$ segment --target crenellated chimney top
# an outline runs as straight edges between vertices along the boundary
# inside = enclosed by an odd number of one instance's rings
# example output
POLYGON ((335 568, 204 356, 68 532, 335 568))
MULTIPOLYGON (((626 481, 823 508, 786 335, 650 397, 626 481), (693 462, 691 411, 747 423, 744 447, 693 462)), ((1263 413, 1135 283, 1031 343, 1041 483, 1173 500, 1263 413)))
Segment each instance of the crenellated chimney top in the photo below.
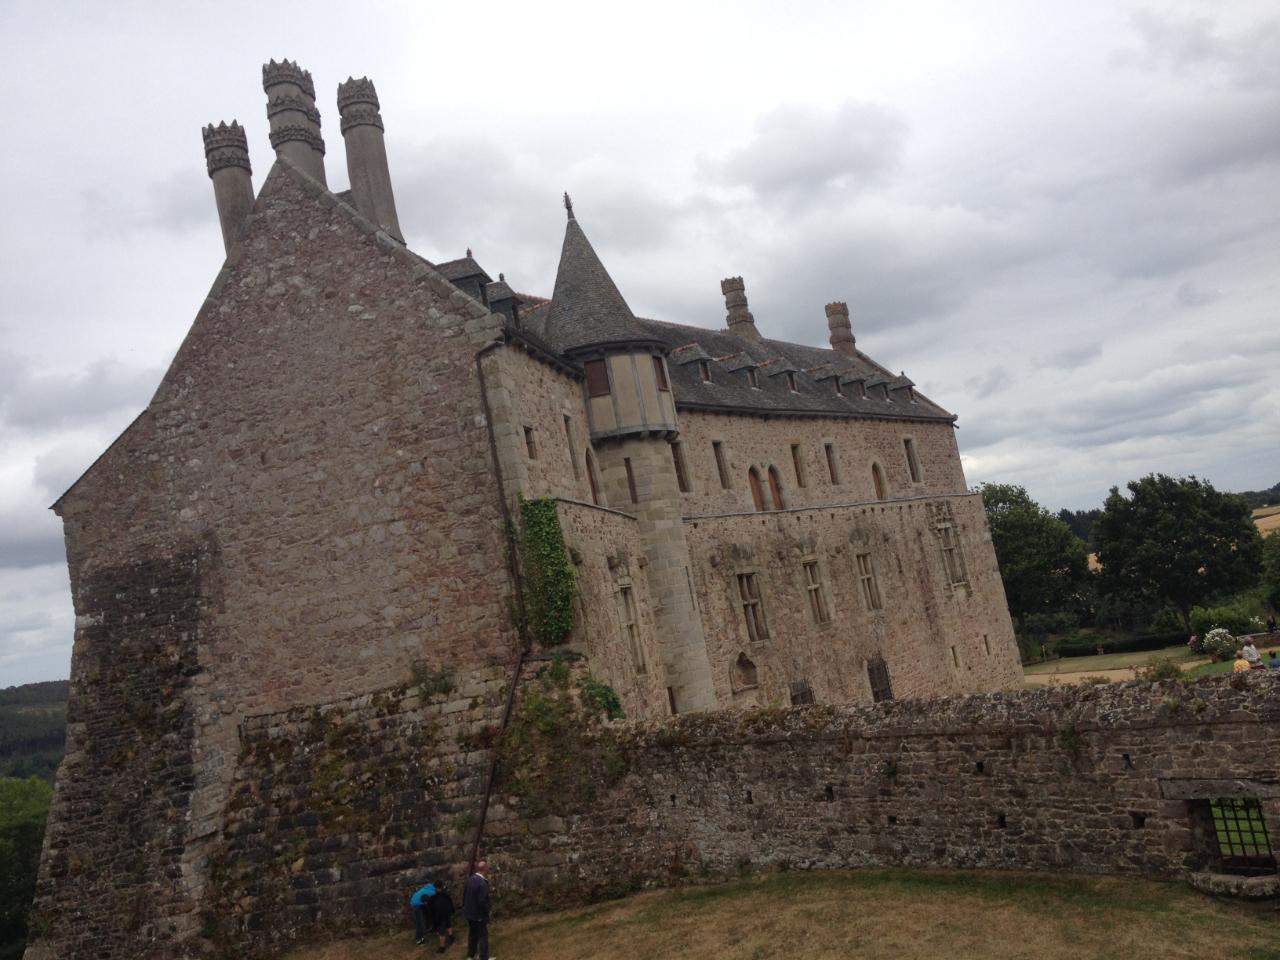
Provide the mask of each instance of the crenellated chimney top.
POLYGON ((389 172, 384 140, 384 127, 380 112, 380 105, 373 82, 366 77, 358 79, 349 77, 347 81, 339 84, 337 90, 337 102, 345 145, 348 171, 353 197, 358 210, 392 236, 403 243, 389 172))
POLYGON ((254 198, 246 133, 234 119, 229 126, 225 121, 202 128, 202 132, 208 173, 213 183, 215 198, 225 249, 229 252, 253 206, 254 198))
POLYGON ((321 123, 320 114, 316 107, 314 86, 310 73, 294 62, 285 59, 278 63, 273 59, 262 67, 263 87, 268 99, 267 114, 270 124, 270 138, 277 155, 286 159, 322 184, 326 184, 324 161, 325 148, 320 129, 321 123))
POLYGON ((749 312, 743 277, 734 277, 722 280, 721 287, 726 303, 727 315, 726 319, 729 331, 754 340, 760 340, 760 335, 755 325, 753 315, 749 312))
POLYGON ((834 302, 826 304, 825 309, 829 330, 829 337, 831 348, 837 352, 850 356, 856 355, 856 342, 852 331, 847 303, 842 302, 834 302))

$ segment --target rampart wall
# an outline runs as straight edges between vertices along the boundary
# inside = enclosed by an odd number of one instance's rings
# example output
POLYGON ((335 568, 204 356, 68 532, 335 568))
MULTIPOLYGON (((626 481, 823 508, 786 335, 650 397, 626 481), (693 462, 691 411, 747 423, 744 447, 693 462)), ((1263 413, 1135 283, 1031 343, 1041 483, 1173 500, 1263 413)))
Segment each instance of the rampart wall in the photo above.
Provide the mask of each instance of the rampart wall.
MULTIPOLYGON (((1192 685, 1127 683, 837 708, 828 706, 686 715, 659 722, 589 726, 553 709, 555 688, 529 671, 508 739, 521 745, 517 775, 499 777, 482 848, 492 862, 499 914, 553 902, 562 906, 646 887, 709 879, 747 869, 806 869, 896 865, 1026 869, 1173 877, 1211 864, 1200 801, 1221 797, 1256 796, 1273 826, 1280 823, 1280 676, 1210 678, 1192 685)), ((223 849, 214 860, 205 944, 223 955, 274 957, 297 938, 320 939, 405 924, 404 898, 424 876, 458 884, 481 795, 503 683, 497 673, 460 678, 455 694, 434 697, 396 691, 246 721, 223 849)))

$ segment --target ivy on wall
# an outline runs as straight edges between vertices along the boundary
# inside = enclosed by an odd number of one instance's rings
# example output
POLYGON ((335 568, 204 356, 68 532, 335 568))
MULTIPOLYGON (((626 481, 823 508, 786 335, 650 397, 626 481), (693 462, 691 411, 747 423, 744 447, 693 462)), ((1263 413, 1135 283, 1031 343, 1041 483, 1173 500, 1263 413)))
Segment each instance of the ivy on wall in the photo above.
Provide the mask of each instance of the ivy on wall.
POLYGON ((574 626, 574 601, 577 591, 576 573, 565 545, 555 500, 551 498, 521 499, 521 556, 524 584, 526 613, 530 633, 535 643, 544 648, 557 646, 567 640, 574 626))

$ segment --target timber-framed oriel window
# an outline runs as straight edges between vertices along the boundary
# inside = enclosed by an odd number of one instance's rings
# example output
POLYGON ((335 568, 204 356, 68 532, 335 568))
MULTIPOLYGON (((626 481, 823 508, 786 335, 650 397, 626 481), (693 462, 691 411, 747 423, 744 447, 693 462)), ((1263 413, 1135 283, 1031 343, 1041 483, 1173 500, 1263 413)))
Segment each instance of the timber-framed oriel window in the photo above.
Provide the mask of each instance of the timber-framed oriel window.
POLYGON ((767 625, 756 573, 739 573, 737 578, 740 601, 742 605, 749 640, 753 643, 758 643, 769 638, 767 625))

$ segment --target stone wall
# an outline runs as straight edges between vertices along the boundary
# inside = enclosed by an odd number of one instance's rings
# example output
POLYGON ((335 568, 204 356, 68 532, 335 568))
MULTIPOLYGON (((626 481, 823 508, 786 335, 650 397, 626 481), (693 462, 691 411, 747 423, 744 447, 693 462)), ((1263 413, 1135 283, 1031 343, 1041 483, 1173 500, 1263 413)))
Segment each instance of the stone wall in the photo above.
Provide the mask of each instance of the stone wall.
MULTIPOLYGON (((553 696, 577 689, 572 675, 558 687, 529 668, 509 738, 518 745, 520 783, 500 776, 481 850, 492 861, 499 916, 549 903, 562 906, 637 889, 733 874, 744 868, 796 869, 899 865, 1035 869, 1173 877, 1211 862, 1196 801, 1225 796, 1259 796, 1273 831, 1280 820, 1279 676, 1218 677, 1191 685, 1127 683, 840 708, 825 706, 689 715, 651 723, 596 726, 556 711, 553 696)), ((429 877, 459 884, 502 698, 503 678, 495 672, 459 677, 455 693, 430 696, 401 689, 246 722, 225 846, 214 857, 215 886, 205 902, 205 947, 220 955, 278 957, 287 943, 409 924, 404 902, 414 885, 429 877)))
POLYGON ((685 526, 719 702, 726 704, 788 704, 792 683, 807 683, 819 702, 872 702, 867 663, 871 657, 883 657, 895 694, 903 699, 1021 687, 1022 671, 981 499, 972 495, 688 519, 685 526), (961 585, 951 585, 934 525, 943 508, 954 524, 968 579, 961 585), (737 575, 754 574, 769 638, 755 641, 748 634, 737 575), (827 622, 818 622, 812 609, 804 565, 816 561, 827 622), (860 580, 857 555, 869 555, 881 608, 870 609, 860 580), (749 660, 758 674, 756 687, 733 681, 739 656, 749 660))

